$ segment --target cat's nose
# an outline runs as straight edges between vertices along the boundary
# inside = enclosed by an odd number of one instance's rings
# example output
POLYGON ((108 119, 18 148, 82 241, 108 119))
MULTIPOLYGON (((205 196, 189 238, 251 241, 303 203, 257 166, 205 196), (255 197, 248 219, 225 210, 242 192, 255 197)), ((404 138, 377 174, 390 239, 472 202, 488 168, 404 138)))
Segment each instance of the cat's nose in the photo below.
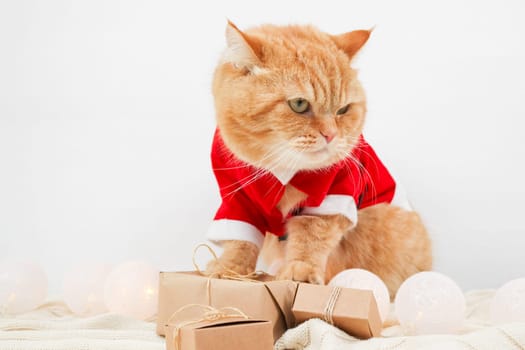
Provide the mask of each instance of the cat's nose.
POLYGON ((328 145, 328 143, 329 143, 335 138, 336 134, 337 133, 333 132, 329 131, 331 132, 321 132, 321 134, 325 139, 328 145))

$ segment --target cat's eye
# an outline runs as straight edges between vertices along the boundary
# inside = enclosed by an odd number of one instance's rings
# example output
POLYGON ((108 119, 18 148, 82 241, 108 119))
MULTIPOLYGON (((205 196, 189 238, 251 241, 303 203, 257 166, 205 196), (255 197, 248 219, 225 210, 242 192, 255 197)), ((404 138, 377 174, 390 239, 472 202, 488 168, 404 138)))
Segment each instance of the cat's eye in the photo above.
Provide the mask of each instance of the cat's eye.
POLYGON ((302 98, 293 98, 295 99, 288 100, 288 104, 291 109, 295 112, 301 114, 307 112, 310 108, 310 104, 306 99, 302 98))
POLYGON ((347 105, 343 107, 338 110, 337 110, 336 114, 339 115, 341 115, 347 113, 350 107, 350 104, 347 104, 347 105))

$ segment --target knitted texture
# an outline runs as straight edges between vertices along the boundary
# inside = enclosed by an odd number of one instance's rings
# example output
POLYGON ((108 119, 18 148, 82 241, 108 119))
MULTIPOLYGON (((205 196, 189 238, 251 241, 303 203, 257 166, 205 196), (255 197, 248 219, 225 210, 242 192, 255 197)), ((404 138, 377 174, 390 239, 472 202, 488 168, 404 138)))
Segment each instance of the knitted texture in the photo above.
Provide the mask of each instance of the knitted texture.
MULTIPOLYGON (((155 335, 155 323, 140 321, 116 314, 105 314, 84 318, 74 316, 62 302, 50 302, 29 313, 17 316, 0 316, 0 350, 117 350, 165 350, 164 338, 155 335)), ((275 345, 275 350, 330 350, 334 349, 357 350, 380 350, 390 349, 401 350, 424 349, 471 350, 501 350, 512 349, 525 350, 525 323, 517 323, 494 326, 489 322, 489 304, 494 291, 474 291, 466 294, 467 305, 466 320, 464 327, 459 334, 449 335, 405 336, 401 327, 397 325, 385 328, 382 333, 383 337, 362 341, 352 337, 323 321, 315 319, 306 322, 293 329, 288 330, 275 345)), ((394 314, 391 313, 389 322, 393 321, 394 314)))
POLYGON ((155 324, 151 322, 140 321, 120 315, 110 313, 84 318, 74 316, 62 302, 50 302, 29 313, 16 316, 0 316, 0 350, 123 350, 165 350, 164 338, 157 336, 155 332, 155 324))
MULTIPOLYGON (((416 336, 404 336, 402 328, 398 325, 385 328, 382 333, 382 337, 374 338, 367 340, 360 340, 350 336, 338 329, 319 319, 313 319, 306 322, 293 329, 288 330, 278 341, 275 345, 275 350, 330 350, 334 349, 357 350, 413 350, 436 349, 459 350, 525 350, 525 323, 517 323, 501 325, 491 325, 489 318, 489 307, 493 291, 474 291, 466 294, 467 306, 466 319, 463 329, 457 334, 416 336)), ((394 315, 391 311, 389 323, 394 321, 394 315)))

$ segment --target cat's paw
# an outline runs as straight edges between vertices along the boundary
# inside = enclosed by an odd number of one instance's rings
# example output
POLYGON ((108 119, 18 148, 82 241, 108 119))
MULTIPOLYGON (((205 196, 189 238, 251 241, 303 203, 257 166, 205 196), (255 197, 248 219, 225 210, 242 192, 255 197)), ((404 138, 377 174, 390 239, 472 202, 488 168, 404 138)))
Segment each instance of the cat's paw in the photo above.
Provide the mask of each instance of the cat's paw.
POLYGON ((254 272, 254 267, 250 266, 241 265, 230 261, 221 261, 221 259, 217 259, 209 262, 206 267, 206 275, 221 278, 229 276, 245 276, 250 274, 254 272))
POLYGON ((322 270, 313 266, 309 263, 302 261, 292 261, 285 264, 277 275, 277 279, 282 280, 291 280, 299 282, 303 282, 322 285, 324 284, 324 275, 322 270))
POLYGON ((233 241, 225 241, 223 244, 224 251, 220 258, 212 260, 207 264, 206 273, 209 275, 213 275, 216 277, 234 276, 236 277, 245 276, 254 272, 255 270, 259 249, 255 244, 244 241, 233 241))

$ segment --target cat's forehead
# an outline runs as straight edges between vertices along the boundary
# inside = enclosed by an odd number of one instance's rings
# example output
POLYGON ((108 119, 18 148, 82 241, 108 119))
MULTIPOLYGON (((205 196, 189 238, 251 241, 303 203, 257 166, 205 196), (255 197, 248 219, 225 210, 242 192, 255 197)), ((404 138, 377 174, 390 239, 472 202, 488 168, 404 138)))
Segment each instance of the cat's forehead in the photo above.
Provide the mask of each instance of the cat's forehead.
POLYGON ((315 55, 309 54, 295 56, 290 58, 287 64, 270 68, 276 73, 273 76, 285 95, 288 99, 300 97, 324 106, 327 108, 337 107, 342 103, 347 103, 354 102, 349 100, 352 96, 352 88, 356 79, 355 72, 350 67, 347 59, 343 57, 342 59, 334 55, 315 55))
MULTIPOLYGON (((284 89, 289 98, 303 97, 312 101, 327 102, 328 98, 338 100, 344 97, 349 89, 352 81, 355 77, 355 73, 351 68, 349 59, 328 37, 318 36, 310 37, 292 36, 287 33, 287 35, 278 35, 265 38, 264 47, 264 67, 274 73, 271 78, 284 89)), ((331 101, 337 103, 340 101, 331 101)))
POLYGON ((285 65, 294 62, 313 64, 318 63, 338 65, 342 63, 349 64, 348 56, 338 47, 330 35, 320 31, 314 27, 310 26, 278 26, 266 25, 260 27, 254 28, 248 32, 256 38, 258 43, 262 46, 261 51, 263 55, 262 59, 266 64, 273 65, 285 65))
POLYGON ((284 42, 280 40, 273 40, 265 43, 264 48, 265 56, 263 60, 266 65, 284 69, 297 70, 315 70, 327 74, 337 71, 343 71, 350 68, 350 61, 346 55, 331 42, 327 40, 323 42, 304 40, 288 40, 284 42))

